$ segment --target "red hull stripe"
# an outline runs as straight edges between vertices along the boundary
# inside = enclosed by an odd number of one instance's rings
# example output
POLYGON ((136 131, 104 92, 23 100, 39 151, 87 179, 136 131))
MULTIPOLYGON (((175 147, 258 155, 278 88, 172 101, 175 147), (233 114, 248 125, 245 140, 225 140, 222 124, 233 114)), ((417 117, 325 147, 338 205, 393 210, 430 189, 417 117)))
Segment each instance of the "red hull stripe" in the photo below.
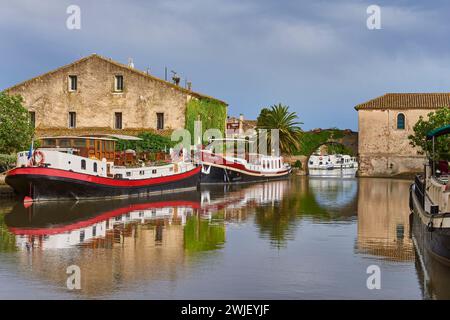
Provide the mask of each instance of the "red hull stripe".
POLYGON ((85 220, 62 227, 48 228, 26 228, 10 227, 8 230, 17 235, 53 235, 87 227, 96 223, 109 219, 109 218, 125 214, 132 211, 171 207, 189 207, 193 209, 200 209, 200 204, 196 202, 179 200, 181 201, 171 201, 154 203, 136 204, 106 212, 93 218, 85 220))
MULTIPOLYGON (((248 169, 243 165, 239 163, 231 163, 222 157, 218 155, 213 156, 209 156, 209 155, 205 157, 205 154, 203 154, 203 161, 205 161, 207 165, 212 165, 216 164, 221 165, 230 169, 231 170, 236 169, 250 173, 262 175, 267 174, 269 173, 267 173, 259 171, 250 170, 248 169)), ((288 173, 288 170, 279 170, 281 171, 271 172, 269 174, 278 175, 281 175, 285 173, 288 173)))
POLYGON ((100 185, 116 187, 134 187, 154 185, 165 183, 174 182, 188 178, 200 172, 201 167, 197 167, 192 170, 183 173, 175 174, 168 176, 144 179, 135 180, 117 179, 113 178, 96 176, 68 171, 59 169, 35 167, 28 167, 23 168, 16 168, 8 172, 7 176, 22 175, 33 175, 66 178, 100 185))

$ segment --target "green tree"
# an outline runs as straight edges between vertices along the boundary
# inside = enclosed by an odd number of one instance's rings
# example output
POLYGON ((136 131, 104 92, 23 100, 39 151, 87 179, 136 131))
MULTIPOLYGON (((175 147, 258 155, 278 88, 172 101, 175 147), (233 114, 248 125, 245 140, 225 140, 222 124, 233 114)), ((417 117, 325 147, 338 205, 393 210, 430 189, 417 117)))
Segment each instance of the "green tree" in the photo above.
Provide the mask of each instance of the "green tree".
POLYGON ((263 108, 260 113, 257 119, 257 129, 268 129, 267 136, 269 146, 271 143, 270 129, 279 129, 279 143, 280 151, 285 154, 293 154, 299 147, 299 143, 302 132, 300 125, 304 123, 297 121, 297 114, 294 112, 289 112, 289 106, 278 104, 279 105, 274 105, 269 108, 263 108))
MULTIPOLYGON (((417 147, 417 152, 420 154, 427 154, 431 156, 432 150, 432 141, 427 141, 426 138, 427 133, 440 127, 450 124, 450 110, 448 107, 444 107, 432 112, 428 113, 427 118, 420 116, 419 119, 413 127, 414 134, 408 136, 410 143, 413 147, 417 147)), ((443 160, 450 160, 450 135, 445 135, 435 139, 436 160, 440 159, 443 160)))
POLYGON ((0 92, 0 153, 9 154, 28 149, 34 133, 34 129, 31 123, 29 114, 26 108, 22 105, 23 101, 22 97, 18 95, 16 96, 10 96, 4 92, 0 92))
POLYGON ((153 133, 149 132, 143 132, 139 134, 138 133, 138 137, 143 139, 138 141, 132 140, 119 140, 116 144, 116 150, 123 151, 129 149, 135 150, 139 152, 146 151, 161 151, 168 150, 175 145, 175 142, 172 142, 170 138, 153 133))

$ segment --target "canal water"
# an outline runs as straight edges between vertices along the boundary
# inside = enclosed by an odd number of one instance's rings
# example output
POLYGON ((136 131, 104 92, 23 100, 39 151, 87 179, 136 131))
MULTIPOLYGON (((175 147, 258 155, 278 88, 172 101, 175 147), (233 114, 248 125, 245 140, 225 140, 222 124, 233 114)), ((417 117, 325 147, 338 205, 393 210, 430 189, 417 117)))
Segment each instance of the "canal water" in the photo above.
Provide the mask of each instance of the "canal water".
POLYGON ((229 187, 225 186, 202 187, 200 191, 145 199, 37 204, 25 208, 22 203, 0 201, 0 298, 54 299, 102 298, 147 299, 413 299, 448 298, 450 290, 449 269, 423 256, 411 233, 408 203, 409 181, 400 180, 341 177, 293 177, 289 180, 229 187), (368 278, 379 273, 367 273, 379 268, 380 289, 368 289, 368 278), (68 290, 68 286, 76 284, 77 267, 80 272, 79 282, 81 289, 68 290))

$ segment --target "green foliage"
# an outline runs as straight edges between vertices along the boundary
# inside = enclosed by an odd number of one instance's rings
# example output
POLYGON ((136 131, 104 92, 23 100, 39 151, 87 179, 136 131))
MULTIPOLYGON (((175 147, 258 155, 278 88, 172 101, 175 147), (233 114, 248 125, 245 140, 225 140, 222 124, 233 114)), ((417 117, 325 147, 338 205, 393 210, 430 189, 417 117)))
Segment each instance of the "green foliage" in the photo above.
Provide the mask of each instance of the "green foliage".
MULTIPOLYGON (((426 141, 426 136, 428 132, 443 126, 450 124, 450 108, 444 107, 428 114, 425 120, 421 115, 419 119, 413 127, 414 133, 413 135, 408 136, 410 143, 413 147, 418 147, 417 152, 420 154, 428 154, 431 158, 432 154, 432 141, 426 141)), ((435 152, 436 150, 435 160, 450 160, 450 135, 446 135, 435 138, 435 152)))
POLYGON ((208 129, 219 129, 224 136, 225 130, 225 125, 227 114, 227 110, 226 105, 215 100, 209 99, 191 99, 188 103, 186 109, 185 121, 186 121, 185 125, 186 129, 190 132, 191 136, 192 143, 194 143, 194 122, 200 119, 202 122, 202 140, 203 138, 203 133, 208 129))
POLYGON ((16 155, 12 154, 11 155, 7 154, 0 154, 0 172, 3 172, 14 167, 16 163, 16 155))
POLYGON ((139 133, 138 138, 144 139, 140 141, 118 140, 116 144, 116 151, 123 151, 129 149, 136 150, 137 152, 148 151, 152 151, 154 152, 167 150, 175 145, 175 142, 172 142, 170 138, 149 132, 139 133))
POLYGON ((11 96, 3 92, 0 92, 0 153, 7 154, 15 153, 19 151, 26 150, 29 148, 34 132, 34 128, 32 127, 29 114, 26 108, 22 105, 23 101, 22 96, 11 96))
POLYGON ((353 150, 341 144, 336 143, 332 143, 334 144, 327 145, 327 153, 330 154, 343 154, 353 156, 353 150))
POLYGON ((294 167, 300 169, 302 168, 302 162, 300 160, 296 160, 294 164, 294 167))
POLYGON ((298 148, 302 133, 300 125, 304 123, 297 121, 297 114, 294 112, 289 112, 289 106, 285 106, 281 104, 277 105, 274 105, 269 108, 263 108, 260 113, 257 119, 257 129, 267 129, 268 145, 271 145, 271 140, 270 129, 279 129, 279 145, 281 153, 286 154, 293 154, 298 148))
POLYGON ((212 223, 208 220, 204 220, 197 216, 191 216, 187 221, 184 227, 184 246, 187 251, 191 253, 204 251, 215 250, 221 248, 225 242, 225 226, 223 222, 216 223, 212 223))
MULTIPOLYGON (((330 129, 318 131, 303 132, 300 142, 300 145, 295 154, 309 156, 314 152, 322 145, 331 139, 339 139, 343 137, 344 133, 340 130, 334 128, 330 129)), ((348 152, 344 154, 349 154, 348 152)))
POLYGON ((15 235, 9 232, 7 227, 4 221, 4 219, 6 211, 2 208, 0 208, 0 252, 9 252, 16 251, 17 249, 16 244, 15 235))

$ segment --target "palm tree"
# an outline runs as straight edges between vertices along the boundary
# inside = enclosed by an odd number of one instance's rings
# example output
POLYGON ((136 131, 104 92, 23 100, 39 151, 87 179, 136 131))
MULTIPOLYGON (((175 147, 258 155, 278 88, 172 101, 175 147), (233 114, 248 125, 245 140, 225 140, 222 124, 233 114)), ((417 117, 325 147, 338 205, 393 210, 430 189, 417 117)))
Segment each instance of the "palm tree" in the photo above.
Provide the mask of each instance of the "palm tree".
POLYGON ((299 143, 302 131, 300 125, 304 123, 297 121, 297 116, 296 112, 289 112, 289 106, 285 106, 280 103, 278 105, 274 105, 269 108, 263 108, 260 113, 257 119, 257 129, 267 129, 268 144, 271 145, 270 129, 279 129, 279 147, 282 154, 293 154, 299 147, 299 143))

